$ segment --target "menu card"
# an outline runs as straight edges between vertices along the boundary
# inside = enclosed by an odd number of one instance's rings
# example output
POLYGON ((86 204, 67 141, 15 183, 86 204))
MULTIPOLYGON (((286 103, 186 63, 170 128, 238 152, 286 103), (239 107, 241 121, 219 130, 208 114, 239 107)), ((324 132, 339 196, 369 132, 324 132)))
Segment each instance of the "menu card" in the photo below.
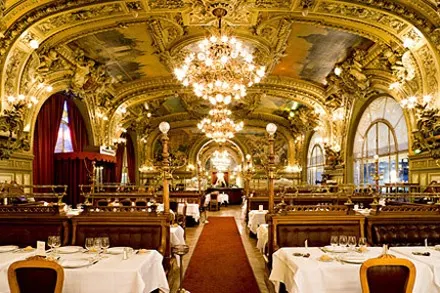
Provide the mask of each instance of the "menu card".
POLYGON ((45 248, 45 241, 37 241, 36 255, 44 256, 46 255, 45 248))

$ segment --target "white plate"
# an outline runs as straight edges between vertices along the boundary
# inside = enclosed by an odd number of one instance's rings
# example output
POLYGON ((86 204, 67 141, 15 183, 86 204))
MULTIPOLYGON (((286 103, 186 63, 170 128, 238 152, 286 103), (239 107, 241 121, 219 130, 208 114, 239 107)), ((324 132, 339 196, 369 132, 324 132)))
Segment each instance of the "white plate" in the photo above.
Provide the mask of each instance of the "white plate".
POLYGON ((435 250, 439 250, 440 252, 440 245, 435 245, 434 248, 435 250))
POLYGON ((65 268, 78 268, 88 266, 91 264, 89 260, 87 259, 65 259, 60 262, 60 264, 65 268))
POLYGON ((324 249, 325 251, 333 253, 344 253, 348 252, 348 247, 334 246, 332 246, 328 245, 330 246, 325 246, 324 249))
POLYGON ((112 248, 107 249, 107 253, 112 254, 123 254, 124 248, 126 247, 110 247, 112 248))
POLYGON ((340 260, 347 263, 360 264, 361 264, 367 260, 367 258, 366 257, 358 256, 344 256, 346 257, 341 257, 340 260))
POLYGON ((79 246, 65 246, 63 247, 59 247, 57 250, 57 252, 63 254, 67 254, 76 253, 82 251, 83 248, 79 246))
POLYGON ((9 252, 13 251, 18 249, 18 246, 10 245, 6 245, 8 246, 0 246, 0 253, 9 252))

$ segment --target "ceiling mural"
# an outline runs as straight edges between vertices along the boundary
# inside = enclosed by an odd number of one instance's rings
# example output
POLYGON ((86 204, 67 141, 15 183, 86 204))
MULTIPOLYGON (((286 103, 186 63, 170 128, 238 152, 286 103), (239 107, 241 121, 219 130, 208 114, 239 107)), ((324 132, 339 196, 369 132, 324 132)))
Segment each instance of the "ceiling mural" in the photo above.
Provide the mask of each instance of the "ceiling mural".
MULTIPOLYGON (((173 73, 175 68, 183 65, 185 49, 191 48, 218 28, 218 8, 224 9, 223 28, 250 47, 256 66, 264 65, 265 77, 253 81, 246 95, 237 100, 233 99, 227 106, 232 112, 231 119, 244 122, 245 127, 237 137, 257 149, 266 143, 264 127, 269 122, 277 124, 283 137, 294 140, 314 131, 325 133, 332 147, 344 147, 348 122, 358 102, 362 103, 380 93, 387 92, 399 101, 407 96, 437 93, 440 84, 438 54, 440 35, 437 23, 432 21, 437 12, 425 3, 410 6, 404 0, 386 1, 387 5, 365 0, 347 1, 250 1, 244 0, 158 1, 79 1, 41 4, 25 0, 6 4, 4 20, 0 20, 0 60, 1 68, 0 93, 4 110, 18 100, 38 105, 43 103, 50 91, 71 91, 84 101, 89 115, 96 145, 108 144, 125 129, 134 129, 141 141, 147 139, 162 120, 189 133, 177 136, 186 138, 185 143, 193 136, 202 136, 195 124, 208 115, 211 104, 193 94, 192 88, 178 81, 173 73), (399 83, 400 91, 393 91, 389 85, 399 83), (412 48, 404 41, 409 39, 413 41, 412 48)), ((30 105, 23 119, 23 125, 34 127, 36 114, 30 105)), ((280 153, 277 160, 283 162, 285 156, 280 153)), ((409 119, 417 121, 418 115, 409 119)))
POLYGON ((87 56, 105 65, 112 76, 123 82, 130 81, 134 81, 143 78, 148 78, 162 76, 169 76, 170 74, 168 70, 160 61, 158 57, 154 52, 155 49, 151 45, 153 41, 147 29, 147 24, 141 23, 126 27, 122 26, 118 28, 86 36, 70 43, 69 46, 74 49, 81 48, 87 56))
POLYGON ((312 81, 322 84, 326 84, 325 79, 333 68, 335 64, 340 62, 346 58, 351 49, 356 48, 368 49, 374 42, 356 35, 331 29, 319 27, 307 24, 293 24, 292 31, 288 39, 288 45, 286 49, 285 56, 275 68, 272 74, 276 75, 285 76, 312 81))
MULTIPOLYGON (((267 161, 268 148, 267 139, 267 132, 263 129, 247 128, 245 133, 239 133, 235 136, 241 141, 246 142, 248 148, 251 152, 252 160, 256 165, 263 166, 267 161)), ((274 149, 275 151, 275 164, 284 166, 288 164, 288 143, 285 138, 285 137, 281 135, 277 135, 275 141, 274 149)))

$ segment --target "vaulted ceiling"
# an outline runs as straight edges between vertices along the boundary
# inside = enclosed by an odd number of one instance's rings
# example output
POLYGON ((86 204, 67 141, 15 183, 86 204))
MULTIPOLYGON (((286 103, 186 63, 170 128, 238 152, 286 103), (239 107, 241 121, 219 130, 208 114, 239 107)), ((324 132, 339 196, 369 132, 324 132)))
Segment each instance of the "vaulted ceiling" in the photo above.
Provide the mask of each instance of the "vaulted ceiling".
MULTIPOLYGON (((4 103, 7 96, 21 93, 41 97, 40 104, 44 101, 44 92, 37 87, 38 83, 49 84, 56 90, 71 90, 85 100, 93 122, 97 113, 108 117, 107 132, 112 133, 116 126, 142 128, 139 132, 145 137, 163 120, 171 121, 172 127, 194 129, 197 123, 207 112, 210 105, 194 96, 189 88, 182 87, 171 72, 178 64, 185 47, 209 35, 210 30, 217 25, 217 20, 211 11, 220 6, 228 12, 223 21, 233 34, 253 47, 257 62, 267 67, 267 76, 260 84, 250 88, 247 96, 231 106, 236 119, 245 120, 247 126, 262 129, 267 122, 275 122, 284 130, 283 135, 292 139, 317 125, 316 107, 321 107, 324 112, 330 112, 341 104, 328 102, 339 94, 330 91, 335 82, 330 82, 335 67, 358 52, 366 52, 359 61, 350 61, 350 74, 355 77, 355 83, 373 75, 373 65, 370 73, 360 72, 387 47, 393 53, 403 49, 404 38, 417 32, 427 40, 417 48, 429 60, 437 60, 436 44, 440 47, 438 28, 440 22, 435 1, 307 0, 197 0, 63 1, 1 1, 0 10, 3 15, 0 26, 1 95, 4 103), (39 40, 39 49, 28 48, 30 39, 39 40), (118 116, 117 109, 127 108, 127 113, 118 116)), ((431 67, 420 59, 414 50, 415 62, 419 64, 418 74, 427 78, 412 85, 407 91, 428 91, 438 87, 438 65, 431 67)), ((96 145, 110 139, 110 135, 93 125, 96 145)), ((32 112, 28 119, 31 125, 36 115, 32 112)), ((380 58, 391 60, 391 55, 380 58)), ((392 73, 387 64, 391 82, 392 73)), ((366 90, 363 84, 360 89, 366 90)))

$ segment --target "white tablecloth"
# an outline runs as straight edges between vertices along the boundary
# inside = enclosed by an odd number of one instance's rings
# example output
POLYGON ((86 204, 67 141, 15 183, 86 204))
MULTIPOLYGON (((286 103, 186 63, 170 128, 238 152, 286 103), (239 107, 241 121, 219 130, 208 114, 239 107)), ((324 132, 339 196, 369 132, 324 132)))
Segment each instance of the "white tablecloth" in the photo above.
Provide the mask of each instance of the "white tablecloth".
MULTIPOLYGON (((269 278, 275 285, 277 293, 278 291, 280 282, 285 283, 288 293, 362 293, 360 279, 360 264, 341 263, 337 261, 327 262, 322 262, 317 259, 324 254, 320 249, 315 247, 311 248, 298 247, 296 248, 282 248, 273 254, 273 265, 271 274, 269 278), (312 255, 308 258, 293 256, 293 252, 309 253, 312 255)), ((433 273, 429 267, 425 264, 416 260, 410 259, 416 267, 417 274, 413 293, 436 293, 440 292, 440 288, 435 285, 433 273)), ((369 247, 369 251, 364 254, 369 258, 374 258, 378 256, 382 253, 382 248, 376 247, 369 247)), ((389 252, 400 258, 409 258, 404 255, 393 252, 389 252)))
POLYGON ((265 251, 265 247, 268 241, 268 224, 261 224, 257 229, 257 247, 263 254, 265 251))
POLYGON ((391 253, 397 252, 397 253, 405 255, 407 258, 416 260, 425 264, 430 268, 434 276, 434 281, 436 285, 440 288, 440 251, 436 250, 432 248, 418 247, 394 247, 390 249, 391 253), (431 256, 415 255, 414 256, 413 252, 429 252, 431 256))
POLYGON ((4 293, 9 292, 9 289, 7 273, 10 264, 16 261, 22 260, 34 255, 36 253, 34 252, 29 252, 25 253, 19 252, 9 252, 5 253, 0 253, 0 293, 4 293))
MULTIPOLYGON (((186 215, 194 218, 195 221, 198 222, 200 218, 200 215, 199 204, 191 203, 187 203, 186 215)), ((179 214, 183 214, 184 203, 179 203, 178 206, 178 212, 179 214)), ((164 208, 162 203, 158 205, 157 210, 159 212, 163 212, 164 208)))
POLYGON ((171 246, 180 245, 185 245, 184 233, 184 229, 180 226, 175 226, 170 228, 171 239, 170 240, 171 246))
MULTIPOLYGON (((187 203, 186 213, 186 217, 187 216, 193 217, 196 222, 198 222, 200 218, 200 215, 199 204, 191 203, 187 203)), ((178 213, 181 214, 183 213, 184 203, 179 203, 178 208, 178 213)))
MULTIPOLYGON (((158 288, 165 292, 169 292, 169 288, 165 273, 162 264, 163 256, 156 251, 150 251, 144 254, 134 254, 127 260, 123 260, 121 255, 107 255, 100 261, 94 265, 81 268, 68 269, 64 268, 65 277, 63 289, 63 293, 146 293, 158 289, 158 288)), ((0 293, 9 292, 7 276, 3 271, 3 267, 0 282, 0 293)), ((87 254, 79 253, 61 255, 61 263, 63 259, 82 258, 86 258, 91 257, 87 254)))
POLYGON ((221 204, 227 204, 225 203, 229 204, 229 195, 225 193, 220 193, 217 197, 217 201, 221 204))
POLYGON ((257 233, 257 229, 261 224, 265 224, 265 215, 266 215, 268 211, 266 210, 261 211, 257 210, 251 210, 248 215, 248 226, 251 232, 255 234, 257 233))

